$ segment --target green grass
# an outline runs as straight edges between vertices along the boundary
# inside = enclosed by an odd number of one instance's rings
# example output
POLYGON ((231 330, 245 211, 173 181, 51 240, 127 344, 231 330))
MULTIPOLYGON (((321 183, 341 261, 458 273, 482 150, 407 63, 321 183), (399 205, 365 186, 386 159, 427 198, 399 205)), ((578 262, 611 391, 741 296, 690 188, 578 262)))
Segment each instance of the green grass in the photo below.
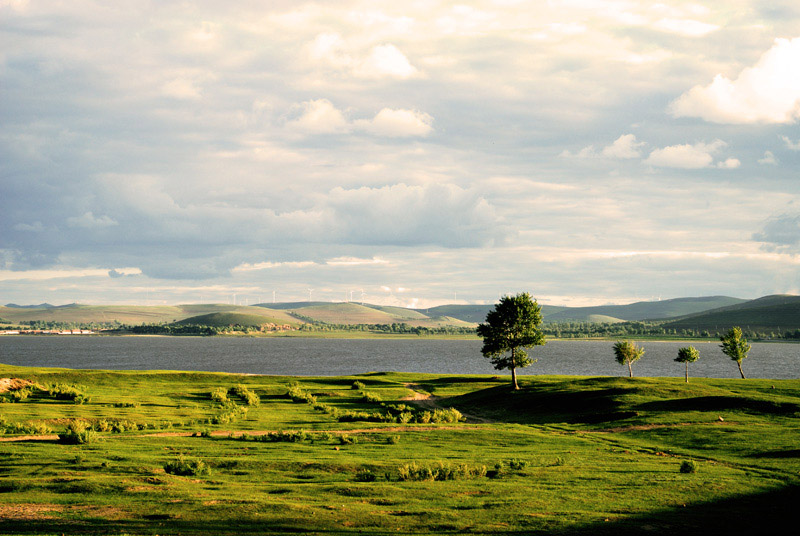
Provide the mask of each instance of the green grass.
POLYGON ((123 432, 100 431, 86 444, 64 444, 57 440, 0 442, 0 532, 5 534, 118 533, 140 534, 387 533, 508 533, 621 534, 679 532, 683 534, 764 532, 779 521, 792 520, 800 488, 800 380, 726 380, 695 378, 687 386, 681 378, 522 377, 520 392, 511 392, 505 376, 369 373, 344 377, 287 377, 178 372, 114 372, 0 366, 0 377, 24 378, 44 387, 55 384, 79 386, 90 398, 83 405, 53 398, 35 389, 24 401, 0 404, 0 425, 41 424, 60 434, 73 422, 130 424, 123 432), (304 401, 293 402, 287 395, 291 385, 339 411, 376 412, 386 404, 412 404, 402 399, 416 391, 437 397, 421 404, 459 408, 468 418, 467 422, 434 425, 379 422, 341 422, 304 401), (240 413, 228 422, 212 422, 234 407, 240 413), (257 394, 260 404, 247 406, 241 393, 257 394), (680 472, 683 461, 693 460, 696 472, 680 472), (215 401, 212 392, 228 392, 228 402, 215 401))

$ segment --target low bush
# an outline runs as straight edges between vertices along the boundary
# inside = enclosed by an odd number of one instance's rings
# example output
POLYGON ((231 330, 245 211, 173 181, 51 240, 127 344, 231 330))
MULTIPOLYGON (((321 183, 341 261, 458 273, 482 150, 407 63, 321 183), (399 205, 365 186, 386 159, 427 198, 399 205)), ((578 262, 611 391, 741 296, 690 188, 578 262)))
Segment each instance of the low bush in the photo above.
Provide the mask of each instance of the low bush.
POLYGON ((372 403, 380 403, 381 401, 381 397, 376 394, 364 391, 362 391, 362 400, 363 402, 372 403))
POLYGON ((221 387, 214 389, 210 394, 211 400, 217 403, 222 404, 227 404, 229 401, 228 396, 228 391, 221 387))
POLYGON ((238 397, 244 401, 248 406, 258 406, 260 403, 260 399, 257 394, 246 387, 240 384, 230 389, 228 392, 229 395, 232 394, 238 397))
POLYGON ((97 439, 97 435, 87 421, 78 419, 72 421, 68 424, 65 432, 58 435, 60 443, 77 445, 91 443, 97 439))
POLYGON ((483 477, 487 476, 487 469, 485 465, 478 465, 473 467, 463 464, 452 466, 441 462, 433 466, 425 466, 412 462, 398 467, 398 478, 402 481, 440 481, 464 479, 483 477))
POLYGON ((354 436, 350 436, 346 434, 343 434, 339 436, 339 441, 341 445, 348 445, 357 444, 358 442, 358 438, 354 436))
POLYGON ((377 480, 377 475, 368 469, 361 469, 356 474, 356 480, 360 482, 373 482, 377 480))
POLYGON ((682 461, 679 469, 681 473, 696 473, 699 467, 699 464, 693 460, 685 460, 682 461))
POLYGON ((364 390, 366 386, 363 382, 357 380, 352 383, 351 389, 356 390, 364 390))
POLYGON ((207 475, 209 472, 209 468, 202 460, 189 458, 189 459, 181 457, 177 459, 166 462, 163 467, 166 473, 181 476, 196 476, 207 475))
POLYGON ((81 386, 62 384, 52 384, 47 390, 50 397, 59 400, 64 400, 71 401, 77 404, 83 404, 90 401, 90 397, 85 392, 85 388, 81 386))

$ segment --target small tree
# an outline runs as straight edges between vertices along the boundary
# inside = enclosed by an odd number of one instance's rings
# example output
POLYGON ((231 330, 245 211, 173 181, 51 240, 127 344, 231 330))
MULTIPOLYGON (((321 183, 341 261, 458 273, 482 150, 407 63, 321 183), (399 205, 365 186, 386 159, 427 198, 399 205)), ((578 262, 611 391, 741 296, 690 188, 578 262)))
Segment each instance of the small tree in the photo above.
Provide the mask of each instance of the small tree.
POLYGON ((629 377, 633 377, 632 370, 632 363, 640 359, 644 354, 645 350, 634 343, 630 341, 617 341, 614 346, 614 351, 617 362, 621 365, 627 364, 629 371, 629 377))
POLYGON ((493 310, 487 314, 486 321, 478 326, 477 332, 484 340, 482 354, 491 360, 496 369, 511 369, 513 390, 518 390, 516 369, 528 366, 536 361, 529 358, 525 348, 546 344, 545 334, 538 328, 542 321, 541 309, 537 302, 531 298, 528 293, 522 293, 515 296, 504 296, 493 310))
POLYGON ((681 348, 678 351, 678 356, 674 361, 685 363, 686 366, 685 371, 685 375, 686 383, 690 382, 689 381, 688 370, 688 364, 697 361, 699 358, 699 353, 697 349, 692 346, 681 348))
POLYGON ((740 327, 733 327, 724 335, 720 337, 722 352, 728 356, 733 360, 737 362, 738 368, 742 378, 745 379, 741 364, 742 360, 746 358, 751 346, 744 337, 740 327))

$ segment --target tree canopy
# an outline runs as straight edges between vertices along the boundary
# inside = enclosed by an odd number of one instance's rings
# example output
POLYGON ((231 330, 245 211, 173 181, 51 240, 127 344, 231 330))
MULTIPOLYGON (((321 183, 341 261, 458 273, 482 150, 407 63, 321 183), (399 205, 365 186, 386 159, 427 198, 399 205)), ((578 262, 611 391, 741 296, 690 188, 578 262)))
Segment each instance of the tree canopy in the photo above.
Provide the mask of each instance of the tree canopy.
POLYGON ((744 337, 740 327, 733 327, 724 335, 719 339, 722 343, 720 346, 724 354, 728 355, 731 359, 737 362, 738 368, 742 378, 745 379, 741 364, 742 360, 746 358, 751 348, 751 346, 744 337))
POLYGON ((643 356, 645 352, 644 348, 638 347, 634 342, 625 340, 627 341, 617 341, 614 345, 614 351, 617 362, 622 365, 628 364, 629 372, 629 377, 633 377, 632 370, 632 363, 638 360, 643 356))
POLYGON ((688 364, 691 362, 696 362, 699 358, 699 351, 692 346, 680 348, 678 352, 678 357, 674 360, 686 364, 685 375, 686 383, 688 383, 688 364))
POLYGON ((535 362, 528 355, 525 348, 546 344, 545 335, 539 328, 542 322, 541 307, 528 293, 521 293, 514 296, 504 296, 495 307, 486 317, 486 321, 478 326, 477 332, 484 340, 482 352, 485 357, 490 358, 495 368, 499 370, 511 369, 513 389, 518 390, 516 369, 528 366, 535 362))

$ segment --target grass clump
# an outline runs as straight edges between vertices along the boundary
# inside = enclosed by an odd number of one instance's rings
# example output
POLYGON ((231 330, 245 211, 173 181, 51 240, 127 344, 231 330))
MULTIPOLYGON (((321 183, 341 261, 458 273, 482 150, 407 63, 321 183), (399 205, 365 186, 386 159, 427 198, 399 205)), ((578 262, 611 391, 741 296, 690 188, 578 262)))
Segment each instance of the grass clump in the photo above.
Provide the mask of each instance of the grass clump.
POLYGON ((357 380, 352 383, 351 388, 351 389, 356 390, 363 390, 367 387, 366 386, 363 382, 357 380))
POLYGON ((465 464, 453 465, 447 464, 440 462, 433 466, 420 465, 415 462, 402 465, 398 469, 398 478, 402 481, 438 481, 455 480, 484 477, 487 476, 487 469, 485 465, 470 466, 465 464))
POLYGON ((228 404, 229 402, 228 394, 228 390, 222 387, 217 387, 210 393, 210 397, 213 402, 221 404, 228 404))
POLYGON ((208 466, 201 459, 188 458, 180 457, 180 458, 166 462, 163 467, 166 473, 181 476, 199 476, 206 475, 210 472, 208 466))
POLYGON ((699 465, 696 461, 692 460, 685 460, 681 462, 679 470, 682 473, 689 474, 696 473, 699 467, 699 465))
POLYGON ((86 394, 84 387, 75 385, 61 384, 52 384, 47 390, 51 398, 58 400, 71 401, 76 404, 82 404, 87 403, 91 400, 90 396, 86 394))
POLYGON ((76 445, 92 443, 97 439, 97 434, 92 428, 91 424, 83 420, 77 419, 70 422, 67 426, 66 431, 58 435, 60 443, 76 445))

